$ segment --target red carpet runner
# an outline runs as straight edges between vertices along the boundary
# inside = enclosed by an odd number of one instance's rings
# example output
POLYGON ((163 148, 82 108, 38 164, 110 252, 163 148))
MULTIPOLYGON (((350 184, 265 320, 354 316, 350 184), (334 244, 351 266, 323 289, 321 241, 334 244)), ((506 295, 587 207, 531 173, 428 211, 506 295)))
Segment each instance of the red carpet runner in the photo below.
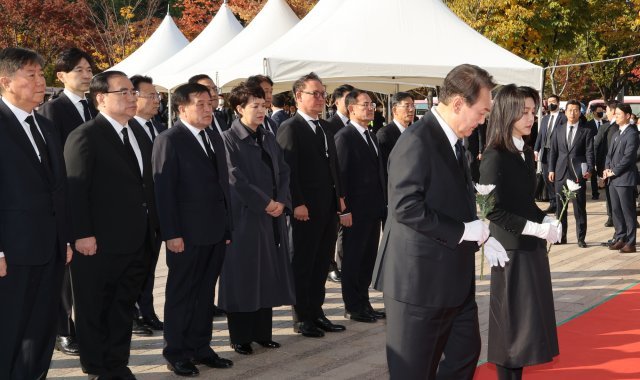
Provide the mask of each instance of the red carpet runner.
MULTIPOLYGON (((525 368, 523 376, 524 380, 593 380, 640 379, 640 283, 619 293, 601 304, 570 319, 558 327, 560 354, 553 362, 525 368)), ((487 363, 478 367, 474 380, 497 380, 495 365, 487 363)))

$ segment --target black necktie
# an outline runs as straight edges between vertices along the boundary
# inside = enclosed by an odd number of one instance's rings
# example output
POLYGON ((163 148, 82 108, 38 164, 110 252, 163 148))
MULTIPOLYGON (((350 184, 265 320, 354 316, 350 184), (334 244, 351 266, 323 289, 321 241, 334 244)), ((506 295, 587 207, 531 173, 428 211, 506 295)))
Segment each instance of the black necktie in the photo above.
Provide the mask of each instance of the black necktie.
POLYGON ((137 170, 139 174, 141 174, 139 165, 137 157, 133 148, 130 141, 127 127, 124 127, 121 132, 123 136, 124 146, 131 163, 132 163, 137 170))
POLYGON ((87 100, 85 99, 80 100, 81 105, 82 103, 84 114, 84 120, 85 122, 91 120, 92 118, 92 117, 87 100))
POLYGON ((41 134, 36 125, 32 115, 29 115, 25 120, 29 125, 31 133, 37 148, 39 152, 41 164, 45 167, 46 170, 51 170, 51 164, 48 152, 47 146, 41 134))
POLYGON ((568 133, 567 143, 568 147, 571 147, 572 142, 574 133, 574 126, 570 126, 569 135, 568 133))
POLYGON ((463 170, 464 170, 464 165, 463 156, 464 152, 461 138, 460 140, 459 138, 455 144, 455 152, 459 167, 463 170))
POLYGON ((327 145, 326 136, 320 124, 319 120, 311 120, 311 121, 316 127, 315 132, 317 139, 318 143, 322 148, 326 157, 328 157, 328 149, 327 145))
POLYGON ((366 129, 364 133, 369 149, 374 158, 377 158, 377 152, 375 148, 374 144, 371 138, 370 133, 368 129, 366 129))
POLYGON ((152 120, 148 120, 145 125, 146 125, 149 130, 151 137, 153 143, 156 137, 155 130, 151 121, 152 120))
POLYGON ((206 136, 206 132, 202 129, 199 133, 199 134, 203 142, 207 156, 208 156, 213 164, 213 165, 217 173, 217 162, 215 154, 212 149, 210 145, 206 136))

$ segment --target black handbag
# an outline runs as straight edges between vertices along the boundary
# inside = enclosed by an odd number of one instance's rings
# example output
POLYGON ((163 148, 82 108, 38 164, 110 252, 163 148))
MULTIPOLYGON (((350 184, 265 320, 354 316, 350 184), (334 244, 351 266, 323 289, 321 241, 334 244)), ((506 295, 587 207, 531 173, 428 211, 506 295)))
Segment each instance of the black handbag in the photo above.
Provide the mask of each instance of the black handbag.
POLYGON ((549 200, 547 188, 546 184, 546 180, 543 173, 539 172, 541 173, 536 173, 535 199, 538 201, 543 201, 545 202, 549 200))

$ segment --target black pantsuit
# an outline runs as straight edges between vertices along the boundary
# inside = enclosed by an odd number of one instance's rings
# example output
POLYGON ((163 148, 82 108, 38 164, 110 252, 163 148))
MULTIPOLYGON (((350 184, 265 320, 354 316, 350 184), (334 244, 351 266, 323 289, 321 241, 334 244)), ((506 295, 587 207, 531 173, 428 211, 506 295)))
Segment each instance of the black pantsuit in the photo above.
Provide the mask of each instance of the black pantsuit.
POLYGON ((263 308, 252 312, 227 312, 227 320, 229 331, 231 344, 248 344, 252 342, 267 342, 272 340, 272 308, 263 308))

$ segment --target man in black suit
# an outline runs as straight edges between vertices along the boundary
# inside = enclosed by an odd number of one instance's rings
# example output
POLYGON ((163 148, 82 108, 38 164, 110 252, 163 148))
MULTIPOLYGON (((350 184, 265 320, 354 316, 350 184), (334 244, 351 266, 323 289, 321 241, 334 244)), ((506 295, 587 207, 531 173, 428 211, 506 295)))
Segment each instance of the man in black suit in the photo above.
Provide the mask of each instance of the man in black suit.
POLYGON ((208 87, 195 83, 178 86, 173 95, 174 108, 180 119, 169 131, 158 136, 154 144, 153 155, 153 170, 162 237, 166 242, 168 271, 164 317, 165 321, 163 355, 168 362, 168 368, 180 376, 194 376, 200 374, 195 364, 202 364, 215 368, 229 368, 233 363, 229 360, 220 358, 210 347, 214 309, 213 300, 217 280, 223 263, 226 245, 231 241, 231 217, 227 165, 224 145, 221 137, 215 130, 208 128, 212 122, 212 102, 208 87))
MULTIPOLYGON (((260 75, 255 75, 248 78, 246 82, 247 86, 258 86, 262 88, 265 94, 265 108, 269 109, 272 105, 273 82, 268 76, 260 75)), ((272 120, 269 116, 265 115, 263 126, 266 130, 272 132, 276 136, 279 124, 272 120)))
POLYGON ((472 379, 480 352, 480 337, 477 307, 475 300, 475 254, 479 245, 486 241, 485 255, 491 256, 490 262, 499 258, 504 262, 507 253, 494 238, 489 238, 489 228, 477 218, 473 187, 461 140, 483 122, 491 107, 491 90, 495 85, 489 73, 474 65, 459 65, 445 77, 440 93, 440 104, 403 133, 389 157, 389 210, 374 273, 376 289, 383 291, 387 316, 387 359, 391 379, 472 379))
POLYGON ((630 119, 632 112, 631 107, 627 104, 619 104, 615 112, 615 123, 620 126, 618 131, 614 134, 613 142, 608 152, 603 175, 608 180, 611 196, 612 213, 615 229, 614 241, 610 244, 609 249, 617 250, 621 253, 631 253, 636 252, 636 228, 637 224, 635 201, 635 193, 638 182, 638 173, 636 165, 637 153, 639 143, 638 131, 635 125, 630 124, 630 119))
POLYGON ((276 125, 276 129, 285 120, 290 117, 283 109, 286 105, 286 99, 284 93, 280 94, 273 95, 272 100, 272 109, 273 111, 270 118, 276 125))
MULTIPOLYGON (((55 131, 60 135, 61 146, 64 147, 68 134, 80 125, 96 116, 97 112, 93 103, 86 99, 85 93, 89 90, 89 84, 93 75, 93 62, 90 54, 76 48, 69 48, 61 53, 57 59, 54 67, 58 80, 64 84, 64 90, 57 98, 45 103, 37 111, 53 123, 55 131)), ((68 355, 78 355, 79 351, 76 339, 75 325, 72 318, 73 302, 73 295, 71 282, 70 269, 66 267, 64 276, 58 320, 59 326, 56 341, 56 349, 68 355)))
MULTIPOLYGON (((152 78, 140 75, 136 75, 130 78, 134 88, 138 93, 136 115, 129 122, 130 127, 138 131, 141 136, 144 133, 152 144, 160 133, 167 129, 162 123, 154 120, 158 113, 160 104, 160 95, 156 90, 152 78)), ((155 279, 155 271, 161 245, 160 235, 159 231, 155 231, 157 239, 156 239, 152 253, 149 274, 146 279, 134 310, 134 320, 133 333, 140 336, 152 335, 152 330, 160 331, 163 330, 163 323, 159 319, 155 311, 153 304, 153 291, 155 279)))
MULTIPOLYGON (((549 181, 554 181, 555 185, 556 195, 561 202, 557 202, 556 216, 559 217, 564 199, 563 188, 569 180, 576 182, 581 186, 572 202, 575 216, 578 247, 587 248, 585 241, 587 229, 586 198, 586 182, 590 177, 594 167, 593 138, 591 131, 580 122, 580 103, 576 100, 569 100, 566 106, 566 123, 558 125, 552 138, 548 161, 549 181)), ((563 236, 559 244, 566 244, 567 224, 567 211, 561 218, 563 236)))
POLYGON ((383 167, 386 174, 388 158, 399 137, 413 121, 415 114, 415 109, 414 98, 410 93, 404 92, 398 92, 391 97, 391 105, 393 120, 388 124, 379 130, 376 134, 380 147, 381 155, 383 162, 383 167))
POLYGON ((20 48, 7 48, 0 51, 0 184, 0 293, 0 338, 0 378, 13 380, 46 378, 53 350, 57 327, 57 318, 64 267, 71 259, 71 250, 68 243, 66 176, 59 137, 48 120, 34 112, 34 108, 43 101, 46 84, 42 68, 45 62, 36 52, 20 48))
POLYGON ((375 105, 367 93, 361 90, 353 90, 345 98, 350 117, 350 124, 340 130, 335 137, 339 163, 339 170, 346 208, 340 216, 340 222, 343 227, 342 293, 345 306, 345 317, 356 321, 369 323, 385 317, 384 312, 375 311, 370 304, 368 291, 374 266, 382 222, 386 214, 385 182, 381 150, 377 143, 377 139, 369 129, 369 123, 374 117, 375 105))
MULTIPOLYGON (((550 113, 543 117, 539 125, 539 132, 534 147, 535 156, 537 161, 541 162, 544 179, 548 178, 549 169, 548 160, 550 147, 554 132, 556 127, 566 122, 566 118, 565 114, 559 111, 559 106, 560 98, 554 94, 547 99, 547 103, 550 113)), ((549 199, 549 206, 544 212, 551 213, 556 212, 557 207, 557 203, 554 183, 551 181, 547 181, 547 191, 549 199)))
MULTIPOLYGON (((603 104, 599 104, 592 108, 593 119, 587 122, 586 126, 591 132, 594 139, 594 154, 596 158, 595 162, 597 171, 597 147, 595 143, 596 136, 597 136, 600 129, 605 123, 604 116, 606 106, 603 104)), ((599 199, 598 175, 592 175, 591 180, 592 199, 595 200, 599 199)))
MULTIPOLYGON (((615 113, 617 108, 618 102, 613 100, 607 102, 606 113, 608 121, 600 127, 594 141, 595 148, 596 170, 598 177, 603 178, 603 173, 605 166, 607 153, 613 141, 613 137, 619 128, 615 121, 615 113)), ((613 223, 611 209, 611 201, 608 181, 605 181, 605 191, 606 205, 608 218, 604 225, 606 227, 613 227, 613 223)))
POLYGON ((349 118, 349 114, 347 108, 345 104, 345 96, 355 88, 348 84, 343 84, 335 89, 332 95, 332 97, 336 110, 332 117, 328 119, 328 130, 335 136, 340 129, 348 124, 349 118))
POLYGON ((327 122, 317 119, 324 108, 326 95, 325 88, 317 74, 311 73, 294 81, 293 94, 296 100, 298 111, 294 116, 283 122, 278 131, 277 140, 284 152, 285 160, 291 169, 290 182, 293 207, 292 229, 294 252, 292 262, 296 292, 296 304, 294 308, 294 331, 308 337, 323 337, 325 332, 344 331, 344 326, 334 324, 326 318, 322 308, 325 298, 325 286, 330 260, 334 252, 337 233, 338 213, 345 208, 338 176, 337 154, 333 134, 327 130, 327 122))
POLYGON ((485 123, 479 125, 470 136, 463 139, 463 144, 469 164, 473 182, 478 184, 480 173, 479 169, 485 144, 487 124, 485 120, 485 123))
POLYGON ((75 302, 77 335, 82 366, 92 377, 134 379, 128 366, 134 306, 147 276, 156 238, 157 220, 150 161, 152 145, 145 133, 131 128, 127 123, 136 113, 137 92, 125 74, 117 71, 106 71, 93 77, 90 86, 90 94, 99 112, 95 118, 83 124, 69 134, 64 151, 67 170, 76 251, 80 253, 73 262, 71 269, 75 302))
POLYGON ((203 85, 208 88, 211 98, 213 110, 212 113, 212 122, 210 128, 215 128, 218 132, 219 135, 230 127, 232 120, 225 120, 225 115, 221 112, 216 111, 219 104, 220 99, 217 87, 213 81, 208 75, 204 74, 199 74, 189 78, 188 83, 192 84, 195 83, 203 85))

